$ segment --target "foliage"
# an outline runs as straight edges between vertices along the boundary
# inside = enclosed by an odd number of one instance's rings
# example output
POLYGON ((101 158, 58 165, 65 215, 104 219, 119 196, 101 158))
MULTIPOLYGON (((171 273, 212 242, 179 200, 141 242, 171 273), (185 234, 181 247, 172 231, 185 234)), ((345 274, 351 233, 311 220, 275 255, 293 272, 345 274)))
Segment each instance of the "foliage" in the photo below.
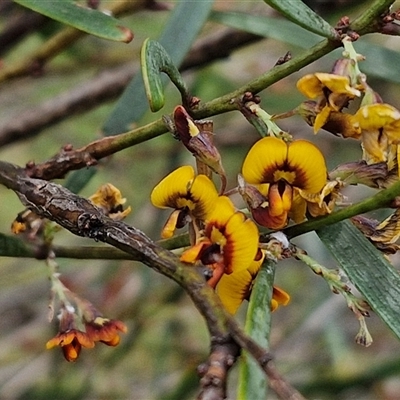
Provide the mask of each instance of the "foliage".
POLYGON ((302 399, 303 395, 329 399, 389 397, 398 386, 399 359, 395 357, 400 336, 399 277, 396 261, 398 228, 400 113, 397 109, 399 13, 389 9, 395 1, 381 0, 332 2, 332 11, 315 1, 272 1, 243 3, 127 1, 66 1, 8 0, 0 4, 0 108, 0 193, 3 203, 0 224, 2 339, 0 394, 1 398, 200 398, 267 398, 302 399), (61 347, 67 363, 53 347, 61 347), (359 322, 358 330, 346 304, 359 322))

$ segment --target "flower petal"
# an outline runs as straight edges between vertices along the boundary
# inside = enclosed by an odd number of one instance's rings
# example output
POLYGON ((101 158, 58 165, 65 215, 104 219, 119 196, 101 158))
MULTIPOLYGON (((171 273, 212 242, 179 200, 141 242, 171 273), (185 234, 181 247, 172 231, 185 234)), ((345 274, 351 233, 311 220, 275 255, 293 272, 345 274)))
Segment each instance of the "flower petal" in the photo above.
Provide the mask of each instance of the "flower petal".
POLYGON ((191 196, 196 205, 192 212, 193 216, 198 219, 205 220, 211 213, 214 209, 216 201, 218 197, 218 193, 213 182, 205 175, 198 175, 194 180, 192 185, 190 189, 191 196))
POLYGON ((316 73, 315 75, 318 80, 333 93, 340 93, 349 95, 351 97, 359 97, 362 93, 357 89, 353 88, 350 84, 350 81, 348 77, 334 74, 324 73, 316 73))
POLYGON ((169 174, 157 185, 156 185, 151 194, 151 201, 154 206, 161 208, 169 208, 167 207, 178 209, 178 199, 183 198, 186 196, 192 184, 195 177, 195 173, 192 166, 182 166, 169 174))
POLYGON ((245 298, 246 299, 248 297, 252 283, 254 278, 247 269, 245 270, 238 271, 229 275, 225 274, 222 276, 216 288, 216 291, 220 298, 222 303, 227 311, 231 314, 235 314, 237 310, 245 298))
POLYGON ((315 119, 314 125, 313 127, 314 133, 316 133, 326 124, 329 119, 332 110, 327 104, 317 115, 315 119))
POLYGON ((362 136, 363 159, 369 164, 375 164, 381 162, 386 162, 388 154, 387 152, 388 148, 388 140, 386 136, 381 134, 379 130, 373 131, 363 131, 362 136))
POLYGON ((324 94, 323 91, 323 85, 322 85, 320 80, 313 74, 309 74, 304 76, 297 81, 297 88, 302 94, 311 99, 315 98, 324 94))
POLYGON ((170 215, 163 227, 161 232, 161 236, 164 240, 165 239, 171 238, 174 234, 177 224, 178 219, 181 212, 181 210, 174 210, 170 215))
POLYGON ((252 184, 271 183, 275 182, 274 177, 274 173, 278 170, 282 169, 286 161, 288 150, 288 146, 283 140, 273 137, 265 137, 256 142, 249 151, 244 161, 242 169, 242 175, 247 182, 252 184))
POLYGON ((372 104, 361 107, 357 112, 354 117, 358 123, 361 129, 371 131, 380 129, 393 123, 400 120, 400 112, 394 107, 388 104, 372 104))
POLYGON ((277 301, 279 305, 280 304, 286 306, 290 301, 290 295, 285 291, 279 287, 274 285, 273 288, 273 299, 277 301))
POLYGON ((261 267, 265 254, 260 252, 260 256, 257 260, 253 260, 249 267, 245 270, 237 271, 229 275, 224 274, 220 280, 216 288, 216 291, 220 298, 222 303, 229 313, 235 314, 242 302, 249 297, 254 279, 255 279, 261 267))
POLYGON ((315 193, 321 190, 325 185, 327 178, 327 171, 324 157, 318 148, 313 144, 305 140, 299 140, 292 142, 289 146, 287 161, 289 170, 296 171, 296 177, 292 185, 293 186, 312 193, 315 193))
POLYGON ((206 229, 206 236, 210 237, 212 226, 225 226, 230 217, 235 213, 235 208, 233 204, 229 198, 225 196, 218 197, 214 203, 214 208, 210 214, 207 220, 208 223, 206 229), (208 228, 208 233, 207 231, 208 228))
POLYGON ((244 214, 240 212, 234 213, 226 224, 224 235, 227 237, 227 242, 222 250, 224 258, 225 270, 227 274, 236 271, 247 269, 257 254, 259 239, 259 235, 257 227, 253 221, 246 218, 244 214))

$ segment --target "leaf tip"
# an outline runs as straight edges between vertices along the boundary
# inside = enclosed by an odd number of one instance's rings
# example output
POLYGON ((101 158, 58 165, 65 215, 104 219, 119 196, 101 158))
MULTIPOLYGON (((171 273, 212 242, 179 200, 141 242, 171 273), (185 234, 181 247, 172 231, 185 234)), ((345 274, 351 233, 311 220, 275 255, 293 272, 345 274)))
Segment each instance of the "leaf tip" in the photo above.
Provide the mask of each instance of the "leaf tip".
POLYGON ((128 43, 132 41, 134 37, 134 36, 133 32, 129 29, 122 26, 118 26, 118 28, 122 33, 123 34, 121 42, 128 43))

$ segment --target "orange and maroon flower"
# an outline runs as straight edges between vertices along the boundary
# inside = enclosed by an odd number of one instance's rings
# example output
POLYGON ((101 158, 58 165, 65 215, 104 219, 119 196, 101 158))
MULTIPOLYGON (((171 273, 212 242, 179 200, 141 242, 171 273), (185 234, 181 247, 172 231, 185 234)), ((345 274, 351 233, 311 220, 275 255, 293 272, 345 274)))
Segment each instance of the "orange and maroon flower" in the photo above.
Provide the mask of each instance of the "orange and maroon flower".
POLYGON ((87 333, 80 331, 76 329, 69 329, 68 331, 60 332, 53 338, 48 341, 46 345, 46 349, 50 349, 56 346, 61 346, 65 359, 70 362, 75 362, 79 356, 82 347, 89 348, 93 348, 95 345, 94 341, 89 337, 87 333))
POLYGON ((204 221, 210 214, 213 209, 215 200, 218 198, 218 193, 212 181, 205 175, 196 175, 192 166, 182 166, 169 174, 154 188, 151 194, 151 201, 154 206, 161 208, 170 208, 174 209, 163 229, 161 235, 164 238, 170 238, 174 233, 175 229, 184 227, 187 223, 196 220, 204 221))
POLYGON ((304 220, 307 205, 303 195, 320 193, 327 181, 327 171, 323 155, 317 147, 308 141, 300 140, 289 143, 275 137, 266 137, 255 143, 248 153, 243 164, 242 173, 245 182, 256 185, 255 189, 249 189, 245 184, 239 185, 241 193, 246 201, 256 222, 271 229, 282 229, 287 223, 289 216, 297 222, 304 220))
POLYGON ((119 344, 120 340, 119 332, 126 333, 127 331, 127 327, 122 321, 109 319, 98 316, 93 321, 85 322, 86 332, 88 337, 95 342, 99 341, 109 346, 116 346, 119 344))
POLYGON ((214 203, 214 208, 206 222, 204 233, 204 237, 195 245, 184 252, 181 256, 181 261, 191 263, 193 263, 199 260, 206 265, 211 265, 215 271, 214 275, 209 282, 211 286, 215 287, 219 279, 224 273, 229 274, 236 271, 246 270, 251 263, 255 259, 258 249, 258 229, 252 220, 246 218, 244 214, 236 210, 229 198, 225 196, 221 196, 214 203))
POLYGON ((58 334, 47 342, 46 348, 50 349, 56 346, 61 346, 65 359, 70 362, 76 361, 79 356, 82 347, 89 348, 93 348, 95 344, 93 339, 89 337, 87 333, 77 329, 75 310, 70 306, 66 306, 64 305, 61 310, 60 315, 60 330, 58 334))

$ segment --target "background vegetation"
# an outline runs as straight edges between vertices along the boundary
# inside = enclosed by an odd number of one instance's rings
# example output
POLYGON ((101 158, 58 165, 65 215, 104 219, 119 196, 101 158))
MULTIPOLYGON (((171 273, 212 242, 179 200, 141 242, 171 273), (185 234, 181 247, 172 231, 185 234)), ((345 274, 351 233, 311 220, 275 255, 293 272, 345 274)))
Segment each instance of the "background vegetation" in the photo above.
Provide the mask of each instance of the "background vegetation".
MULTIPOLYGON (((216 1, 190 44, 190 30, 181 18, 173 28, 174 35, 167 37, 165 28, 180 2, 126 1, 100 1, 101 10, 125 4, 126 9, 119 17, 121 24, 134 32, 134 39, 129 43, 109 41, 85 33, 42 63, 32 63, 32 56, 66 26, 5 0, 0 4, 0 72, 27 60, 29 68, 17 76, 0 77, 0 159, 23 166, 29 161, 42 162, 49 159, 68 143, 78 148, 112 132, 112 118, 120 118, 123 105, 132 127, 141 126, 171 112, 181 101, 176 88, 169 84, 165 91, 166 104, 159 113, 151 113, 145 99, 131 90, 123 92, 131 79, 137 79, 140 49, 145 38, 164 39, 181 66, 182 75, 192 94, 206 102, 237 89, 270 69, 289 50, 294 58, 320 40, 316 35, 304 31, 304 38, 287 30, 275 28, 261 30, 255 18, 283 18, 261 1, 234 2, 216 1), (254 19, 234 18, 232 12, 240 12, 254 19)), ((46 351, 45 344, 56 332, 55 322, 48 324, 47 313, 49 298, 48 271, 43 261, 30 258, 0 257, 0 399, 187 399, 194 398, 198 390, 197 366, 208 358, 209 336, 203 320, 189 298, 178 285, 138 262, 113 260, 58 258, 60 271, 66 285, 94 303, 106 316, 123 320, 130 330, 117 348, 101 347, 83 352, 77 363, 66 363, 59 351, 46 351)), ((399 341, 376 315, 367 322, 375 343, 367 349, 353 343, 359 325, 342 298, 331 293, 326 283, 298 261, 288 260, 278 264, 275 281, 292 295, 291 304, 273 314, 270 346, 280 372, 306 397, 325 399, 396 399, 400 390, 399 341)), ((125 221, 157 240, 166 215, 150 205, 149 196, 154 185, 169 172, 180 165, 193 162, 192 157, 168 133, 126 149, 100 162, 93 177, 81 189, 80 194, 88 198, 102 183, 111 182, 120 189, 134 210, 125 221)), ((368 76, 369 82, 387 102, 400 108, 398 63, 399 37, 372 34, 361 38, 354 47, 367 58, 361 67, 368 76)), ((245 154, 259 135, 238 111, 213 116, 216 139, 229 179, 228 186, 233 188, 245 154)), ((260 92, 262 107, 272 114, 295 108, 304 97, 294 89, 296 80, 307 72, 328 71, 340 53, 339 49, 260 92)), ((298 116, 279 124, 297 138, 304 137, 316 142, 327 157, 328 168, 361 156, 359 143, 350 139, 344 141, 324 131, 314 138, 311 130, 298 116)), ((367 10, 374 1, 316 1, 308 2, 334 26, 343 14, 354 18, 367 10)), ((23 208, 13 192, 0 185, 0 232, 9 235, 11 222, 23 208)), ((335 263, 313 231, 294 240, 327 267, 336 267, 335 263)), ((77 246, 93 242, 62 231, 56 235, 55 244, 77 246)), ((353 202, 372 192, 358 186, 347 191, 353 202)), ((237 371, 235 366, 229 378, 229 398, 235 398, 237 371)), ((71 173, 59 183, 79 186, 76 173, 71 173)), ((236 318, 243 324, 246 308, 245 303, 236 318)), ((386 213, 379 210, 371 214, 380 220, 386 213)))

